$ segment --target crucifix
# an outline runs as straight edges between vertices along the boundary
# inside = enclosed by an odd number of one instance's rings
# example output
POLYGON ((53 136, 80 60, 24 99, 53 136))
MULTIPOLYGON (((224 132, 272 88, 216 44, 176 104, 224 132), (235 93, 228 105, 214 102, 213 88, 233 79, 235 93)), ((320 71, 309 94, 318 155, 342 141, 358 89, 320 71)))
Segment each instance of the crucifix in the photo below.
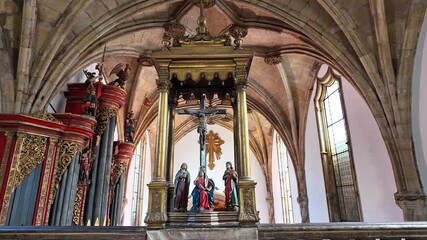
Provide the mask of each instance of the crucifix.
POLYGON ((226 109, 206 109, 205 106, 205 94, 202 94, 200 101, 200 108, 198 109, 181 109, 177 110, 178 114, 188 114, 199 118, 199 125, 197 130, 199 134, 200 154, 200 166, 206 168, 206 142, 207 124, 207 120, 208 116, 214 115, 217 114, 226 114, 226 109))

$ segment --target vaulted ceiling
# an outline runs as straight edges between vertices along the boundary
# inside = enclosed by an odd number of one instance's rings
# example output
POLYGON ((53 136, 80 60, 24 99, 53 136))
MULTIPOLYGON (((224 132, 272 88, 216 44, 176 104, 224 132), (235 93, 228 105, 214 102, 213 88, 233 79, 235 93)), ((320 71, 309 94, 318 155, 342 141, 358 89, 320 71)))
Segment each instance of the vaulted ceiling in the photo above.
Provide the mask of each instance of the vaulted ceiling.
MULTIPOLYGON (((331 65, 345 76, 365 100, 373 112, 389 148, 401 157, 411 152, 399 138, 411 137, 410 128, 410 96, 412 69, 418 35, 425 13, 427 2, 423 0, 369 0, 259 0, 216 0, 215 5, 205 10, 210 35, 226 34, 233 23, 245 25, 248 29, 248 34, 243 40, 242 48, 254 51, 247 92, 250 117, 251 146, 260 161, 268 161, 268 147, 272 141, 270 129, 275 128, 284 140, 296 164, 303 164, 304 153, 303 144, 307 112, 317 71, 322 63, 331 65), (265 139, 263 144, 258 139, 265 139)), ((183 25, 187 35, 195 34, 199 12, 193 0, 149 0, 145 1, 127 0, 34 0, 30 1, 4 0, 0 3, 0 63, 1 112, 29 112, 44 109, 49 102, 74 75, 90 64, 100 62, 106 45, 105 64, 107 74, 119 62, 131 64, 130 78, 125 85, 128 101, 119 114, 119 124, 123 123, 125 112, 133 110, 137 118, 137 138, 141 138, 146 130, 155 131, 157 109, 156 72, 154 67, 141 66, 137 60, 142 56, 149 56, 152 51, 162 49, 161 41, 165 23, 178 23, 183 25), (145 95, 155 101, 150 109, 142 105, 145 95)), ((178 139, 196 126, 195 122, 187 117, 178 116, 176 124, 178 139)), ((232 130, 232 116, 215 116, 215 122, 232 130)), ((181 101, 179 107, 186 105, 181 101)))

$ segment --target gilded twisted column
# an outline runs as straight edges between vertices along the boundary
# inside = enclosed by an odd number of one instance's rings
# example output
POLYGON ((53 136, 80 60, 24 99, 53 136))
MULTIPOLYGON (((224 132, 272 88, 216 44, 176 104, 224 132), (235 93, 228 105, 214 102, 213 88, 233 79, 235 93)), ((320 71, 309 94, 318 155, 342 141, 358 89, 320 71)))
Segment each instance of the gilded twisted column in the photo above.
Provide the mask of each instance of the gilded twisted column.
POLYGON ((169 77, 169 71, 167 67, 167 62, 158 61, 159 65, 161 66, 158 71, 159 75, 159 80, 157 80, 157 85, 159 93, 158 121, 157 126, 155 170, 152 183, 148 184, 149 190, 149 198, 147 215, 145 221, 147 224, 148 228, 163 228, 167 220, 167 192, 166 169, 166 163, 168 155, 168 135, 169 129, 168 118, 169 120, 168 111, 168 104, 170 84, 169 77))

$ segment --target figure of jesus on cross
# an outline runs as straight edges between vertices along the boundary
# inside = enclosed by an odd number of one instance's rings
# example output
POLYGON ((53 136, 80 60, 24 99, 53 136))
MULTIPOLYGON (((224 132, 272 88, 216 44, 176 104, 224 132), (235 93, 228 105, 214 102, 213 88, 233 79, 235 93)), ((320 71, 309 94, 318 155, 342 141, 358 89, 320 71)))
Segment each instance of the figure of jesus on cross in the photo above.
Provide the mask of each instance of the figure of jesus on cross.
POLYGON ((198 109, 180 109, 178 110, 178 114, 188 114, 199 118, 199 125, 197 130, 199 134, 200 154, 200 166, 206 168, 206 144, 207 122, 207 118, 212 115, 219 114, 226 114, 226 109, 206 109, 205 106, 205 94, 202 94, 200 101, 200 108, 198 109))

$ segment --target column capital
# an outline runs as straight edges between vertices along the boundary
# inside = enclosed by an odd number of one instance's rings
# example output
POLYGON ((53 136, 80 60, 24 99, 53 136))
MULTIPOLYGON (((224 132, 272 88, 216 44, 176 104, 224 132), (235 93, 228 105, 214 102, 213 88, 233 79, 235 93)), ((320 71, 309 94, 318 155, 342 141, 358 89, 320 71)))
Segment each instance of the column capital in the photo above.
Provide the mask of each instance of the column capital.
POLYGON ((247 81, 241 80, 240 81, 236 81, 235 84, 237 90, 246 91, 247 85, 247 81))
POLYGON ((426 195, 422 193, 412 192, 406 192, 402 193, 398 191, 395 195, 395 201, 398 206, 402 209, 405 222, 406 221, 427 221, 427 208, 426 195))
POLYGON ((171 82, 168 80, 157 79, 156 82, 157 88, 159 92, 162 92, 169 91, 171 87, 171 82))

